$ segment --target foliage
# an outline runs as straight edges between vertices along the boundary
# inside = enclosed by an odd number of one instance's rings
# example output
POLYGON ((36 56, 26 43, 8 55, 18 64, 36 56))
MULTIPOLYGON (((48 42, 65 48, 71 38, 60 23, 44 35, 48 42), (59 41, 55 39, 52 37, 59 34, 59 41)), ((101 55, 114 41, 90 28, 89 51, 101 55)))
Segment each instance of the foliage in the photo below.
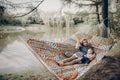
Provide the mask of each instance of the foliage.
POLYGON ((13 18, 13 15, 8 14, 5 10, 4 14, 0 17, 0 25, 5 25, 18 26, 26 26, 30 24, 39 24, 44 25, 44 24, 41 18, 37 18, 32 16, 28 16, 27 20, 26 18, 13 18), (23 20, 22 21, 22 19, 23 19, 23 20))
POLYGON ((52 27, 58 27, 56 26, 66 27, 66 21, 64 17, 59 18, 55 17, 56 18, 49 18, 49 26, 52 27))
POLYGON ((28 21, 27 24, 39 24, 43 25, 44 24, 42 19, 38 19, 34 17, 30 16, 29 16, 27 20, 28 21))
POLYGON ((112 37, 114 38, 118 37, 116 38, 120 38, 119 33, 120 35, 120 3, 118 3, 117 7, 117 11, 114 13, 109 13, 109 24, 110 32, 112 37))
POLYGON ((14 25, 12 26, 22 25, 22 22, 20 20, 9 17, 12 16, 7 13, 4 13, 4 14, 0 20, 0 24, 3 25, 14 25))

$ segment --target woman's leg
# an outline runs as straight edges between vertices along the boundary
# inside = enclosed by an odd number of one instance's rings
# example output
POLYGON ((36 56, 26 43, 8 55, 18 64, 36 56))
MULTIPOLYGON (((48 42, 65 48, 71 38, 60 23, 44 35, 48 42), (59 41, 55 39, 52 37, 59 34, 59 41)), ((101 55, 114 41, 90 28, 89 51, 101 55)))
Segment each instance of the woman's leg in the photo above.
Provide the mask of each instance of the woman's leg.
POLYGON ((69 58, 63 59, 63 60, 58 62, 57 61, 58 65, 62 66, 67 62, 69 62, 77 58, 77 57, 73 55, 69 58))
POLYGON ((74 54, 69 58, 63 59, 63 61, 62 59, 63 63, 69 62, 73 60, 79 58, 77 57, 82 57, 83 55, 83 53, 81 52, 77 52, 74 54))
POLYGON ((69 62, 64 63, 63 65, 65 66, 72 65, 77 63, 82 59, 78 58, 80 59, 76 59, 69 62))
POLYGON ((73 55, 69 58, 67 58, 62 60, 63 62, 64 63, 69 62, 77 58, 77 57, 73 55))

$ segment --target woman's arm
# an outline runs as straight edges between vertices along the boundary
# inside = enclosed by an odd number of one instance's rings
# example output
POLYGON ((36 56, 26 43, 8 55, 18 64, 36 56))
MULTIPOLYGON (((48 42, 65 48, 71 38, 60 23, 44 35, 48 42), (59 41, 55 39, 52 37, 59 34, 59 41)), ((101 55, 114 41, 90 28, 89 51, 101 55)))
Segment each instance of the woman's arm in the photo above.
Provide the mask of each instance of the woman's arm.
POLYGON ((76 45, 76 47, 74 48, 79 49, 80 43, 80 42, 78 38, 76 45))

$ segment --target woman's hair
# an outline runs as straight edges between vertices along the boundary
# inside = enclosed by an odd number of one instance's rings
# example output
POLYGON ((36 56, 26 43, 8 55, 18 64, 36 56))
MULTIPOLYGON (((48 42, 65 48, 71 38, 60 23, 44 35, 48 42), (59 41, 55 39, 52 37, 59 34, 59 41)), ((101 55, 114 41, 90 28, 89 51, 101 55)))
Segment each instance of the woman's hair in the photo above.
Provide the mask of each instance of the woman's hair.
POLYGON ((86 39, 81 39, 83 40, 79 43, 83 46, 83 41, 87 40, 86 41, 88 40, 86 39))

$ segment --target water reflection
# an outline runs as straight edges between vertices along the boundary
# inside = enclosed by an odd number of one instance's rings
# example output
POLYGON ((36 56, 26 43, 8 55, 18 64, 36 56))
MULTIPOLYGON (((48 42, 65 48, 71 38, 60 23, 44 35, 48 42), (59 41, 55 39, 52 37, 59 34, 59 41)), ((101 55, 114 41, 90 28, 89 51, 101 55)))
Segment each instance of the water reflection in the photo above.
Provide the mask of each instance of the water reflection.
POLYGON ((1 64, 0 68, 0 72, 4 73, 5 72, 9 72, 7 73, 14 72, 27 69, 31 67, 33 67, 34 64, 34 67, 39 65, 38 63, 37 65, 37 60, 36 59, 33 55, 27 48, 23 43, 17 40, 16 40, 11 43, 7 44, 5 48, 4 48, 0 54, 0 66, 1 64))

